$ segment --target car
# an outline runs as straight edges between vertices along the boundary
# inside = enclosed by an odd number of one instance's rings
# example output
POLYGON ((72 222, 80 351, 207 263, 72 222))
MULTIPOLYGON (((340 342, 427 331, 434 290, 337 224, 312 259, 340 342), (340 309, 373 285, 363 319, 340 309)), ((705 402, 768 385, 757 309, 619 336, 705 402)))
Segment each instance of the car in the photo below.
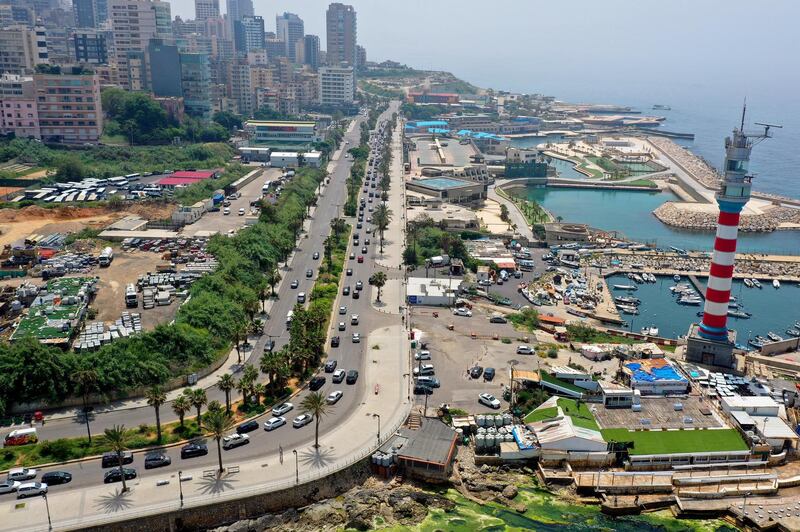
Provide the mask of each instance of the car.
POLYGON ((359 263, 363 263, 364 261, 364 257, 360 255, 359 254, 357 261, 359 263))
POLYGON ((480 366, 477 365, 470 368, 469 373, 471 378, 475 379, 479 378, 482 374, 484 369, 480 366))
POLYGON ((299 285, 299 281, 296 279, 294 280, 292 280, 290 286, 291 289, 297 289, 299 285))
POLYGON ((352 343, 360 343, 361 339, 360 333, 353 333, 352 336, 352 343))
POLYGON ((268 352, 272 352, 274 349, 276 344, 274 340, 270 339, 268 339, 265 345, 265 351, 268 352))
POLYGON ((309 388, 311 391, 315 391, 321 388, 325 383, 327 379, 323 376, 315 376, 310 380, 309 384, 309 388))
POLYGON ((500 409, 501 405, 500 401, 493 395, 488 393, 480 393, 479 396, 479 403, 494 409, 500 409))
POLYGON ((359 323, 359 316, 358 314, 354 314, 352 315, 351 316, 351 325, 358 325, 359 323))
MULTIPOLYGON (((107 452, 102 455, 101 462, 101 466, 104 468, 119 466, 117 453, 113 452, 107 452)), ((128 451, 124 451, 122 454, 122 464, 124 465, 129 464, 133 462, 133 456, 132 452, 128 451)))
POLYGON ((496 372, 495 368, 491 367, 487 367, 484 371, 484 380, 487 381, 491 381, 494 379, 496 372))
POLYGON ((223 210, 223 215, 230 215, 230 208, 226 207, 223 210))
POLYGON ((430 351, 426 350, 422 350, 418 352, 416 352, 414 357, 416 361, 423 360, 431 360, 431 355, 430 351))
POLYGON ((434 375, 435 371, 433 364, 423 364, 419 365, 413 369, 413 373, 415 376, 434 375))
POLYGON ((337 366, 337 361, 335 360, 330 360, 328 361, 327 361, 324 367, 324 371, 327 373, 333 373, 337 366))
POLYGON ((306 269, 306 277, 309 278, 313 277, 313 271, 312 269, 308 269, 307 271, 306 269))
POLYGON ((452 313, 455 315, 465 317, 471 317, 473 312, 465 307, 458 307, 453 309, 452 313))
POLYGON ((354 291, 352 295, 353 299, 359 299, 360 297, 360 292, 356 291, 354 291))
POLYGON ((228 450, 233 449, 240 446, 248 444, 250 442, 248 434, 244 434, 234 433, 229 435, 222 438, 222 445, 223 449, 228 450))
POLYGON ((245 209, 243 208, 239 208, 238 213, 239 216, 244 216, 245 214, 245 209))
POLYGON ((357 222, 357 229, 361 229, 363 226, 362 222, 357 222))
POLYGON ((314 260, 318 260, 320 256, 319 252, 314 252, 313 254, 313 258, 314 260))
POLYGON ((257 430, 259 426, 258 421, 254 420, 250 420, 241 424, 236 428, 236 432, 242 434, 250 432, 257 430))
POLYGON ((181 448, 181 458, 184 459, 208 455, 208 448, 205 444, 198 442, 191 442, 181 448))
POLYGON ((7 476, 7 480, 14 481, 23 481, 32 479, 36 477, 38 473, 37 469, 29 468, 14 468, 9 470, 7 476))
POLYGON ((286 418, 282 416, 275 416, 277 417, 272 417, 264 423, 264 431, 271 431, 276 429, 286 424, 286 418))
POLYGON ((514 275, 514 278, 519 279, 523 277, 523 272, 520 270, 516 270, 513 275, 514 275))
POLYGON ((346 296, 349 295, 350 295, 350 290, 351 290, 350 286, 344 286, 342 294, 346 296))
POLYGON ((353 270, 348 268, 346 271, 346 275, 348 276, 352 276, 353 274, 353 270))
POLYGON ((507 323, 507 319, 501 315, 494 315, 496 316, 492 316, 489 320, 490 323, 507 323))
POLYGON ((287 413, 293 409, 293 403, 286 402, 275 406, 272 410, 272 415, 277 417, 282 416, 287 413))
MULTIPOLYGON (((368 246, 369 244, 370 246, 370 239, 368 238, 366 239, 365 240, 364 244, 368 246)), ((367 231, 368 233, 370 232, 368 231, 367 231)))
POLYGON ((104 478, 104 483, 121 482, 124 473, 125 480, 129 480, 133 479, 137 477, 137 471, 133 468, 123 468, 123 472, 121 473, 118 467, 110 470, 105 473, 104 478))
POLYGON ((10 493, 16 491, 21 484, 21 482, 17 481, 5 480, 7 481, 0 482, 0 494, 10 493))
POLYGON ((419 376, 414 378, 415 380, 415 384, 420 384, 432 388, 439 388, 441 384, 438 378, 431 376, 419 376))
POLYGON ((301 304, 305 303, 306 297, 306 296, 305 292, 299 292, 297 296, 297 302, 301 304))
POLYGON ((145 469, 149 469, 167 466, 171 464, 171 458, 164 453, 155 453, 146 456, 144 461, 144 465, 145 469))
POLYGON ((292 424, 294 428, 300 428, 308 424, 312 421, 312 415, 305 413, 299 416, 295 417, 292 424))
POLYGON ((327 403, 332 405, 336 403, 340 400, 343 395, 342 391, 337 390, 332 392, 327 396, 326 401, 327 403))
POLYGON ((232 202, 228 200, 224 200, 226 201, 223 201, 223 207, 230 207, 231 203, 232 202))
POLYGON ((354 233, 353 238, 354 241, 358 241, 360 237, 359 233, 354 233))
POLYGON ((357 370, 351 370, 347 372, 346 383, 351 385, 356 383, 358 379, 359 373, 357 370))
POLYGON ((363 282, 361 281, 357 281, 356 286, 355 284, 355 288, 358 292, 359 291, 363 289, 363 282))
POLYGON ((530 355, 534 354, 534 352, 533 348, 527 345, 519 345, 516 350, 516 353, 519 354, 530 355))
POLYGON ((36 482, 29 482, 20 484, 17 489, 17 499, 26 498, 32 496, 39 496, 47 493, 48 489, 48 485, 46 483, 36 482))
POLYGON ((416 395, 430 395, 433 393, 433 389, 431 387, 421 384, 415 384, 413 389, 413 393, 416 395))
POLYGON ((338 326, 338 330, 340 331, 344 331, 346 328, 346 324, 343 322, 339 322, 338 326))
POLYGON ((333 336, 331 339, 331 347, 339 347, 340 343, 340 337, 338 336, 333 336))
POLYGON ((355 253, 351 252, 349 256, 350 261, 355 259, 355 253))
POLYGON ((344 380, 346 373, 344 369, 338 369, 333 373, 332 378, 332 382, 335 383, 340 383, 344 380))
POLYGON ((368 248, 365 246, 364 246, 361 248, 361 252, 364 254, 368 253, 368 248))
POLYGON ((478 281, 478 285, 483 286, 490 286, 493 284, 491 280, 489 279, 483 279, 478 281))

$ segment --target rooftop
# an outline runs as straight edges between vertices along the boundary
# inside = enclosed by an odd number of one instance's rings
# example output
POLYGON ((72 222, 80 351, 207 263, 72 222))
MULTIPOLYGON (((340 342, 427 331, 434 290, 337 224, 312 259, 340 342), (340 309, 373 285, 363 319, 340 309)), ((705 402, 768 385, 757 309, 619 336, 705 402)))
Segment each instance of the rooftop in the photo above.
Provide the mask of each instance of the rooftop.
POLYGON ((447 177, 435 177, 437 178, 419 179, 413 179, 413 184, 424 186, 438 190, 442 190, 467 186, 472 186, 477 184, 469 181, 447 177))
POLYGON ((676 381, 686 381, 688 380, 677 372, 677 371, 666 358, 652 358, 650 359, 640 359, 626 363, 624 366, 631 374, 632 381, 637 382, 676 381))
POLYGON ((648 430, 630 431, 626 429, 603 429, 602 434, 606 441, 629 442, 634 445, 628 450, 630 455, 649 455, 698 453, 735 451, 745 451, 749 448, 735 429, 671 430, 648 430))
POLYGON ((457 437, 455 430, 436 419, 425 418, 419 429, 412 429, 405 427, 400 427, 398 441, 392 444, 403 443, 398 450, 398 458, 441 465, 446 465, 451 458, 457 437))
POLYGON ((177 171, 172 173, 170 177, 179 178, 203 179, 207 179, 211 178, 216 174, 212 171, 177 171))
POLYGON ((248 125, 256 126, 273 127, 285 127, 289 126, 300 127, 314 127, 316 122, 310 121, 270 121, 250 120, 245 123, 248 125))

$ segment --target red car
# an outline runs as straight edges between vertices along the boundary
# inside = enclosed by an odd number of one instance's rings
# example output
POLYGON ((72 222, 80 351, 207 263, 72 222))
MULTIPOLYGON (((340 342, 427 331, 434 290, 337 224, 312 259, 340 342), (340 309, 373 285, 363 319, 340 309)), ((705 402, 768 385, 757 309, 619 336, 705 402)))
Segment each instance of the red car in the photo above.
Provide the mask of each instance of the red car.
POLYGON ((357 261, 359 263, 363 263, 364 261, 364 257, 362 256, 358 256, 357 261))

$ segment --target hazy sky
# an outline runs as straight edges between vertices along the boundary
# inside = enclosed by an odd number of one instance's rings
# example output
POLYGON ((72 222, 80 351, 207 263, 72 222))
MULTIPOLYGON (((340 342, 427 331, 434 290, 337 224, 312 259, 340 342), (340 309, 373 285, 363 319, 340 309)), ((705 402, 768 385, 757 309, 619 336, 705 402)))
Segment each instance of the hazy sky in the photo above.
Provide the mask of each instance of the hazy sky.
MULTIPOLYGON (((572 96, 583 94, 608 91, 617 83, 641 86, 643 90, 657 88, 659 78, 667 76, 675 83, 691 84, 703 79, 714 79, 716 87, 723 80, 738 92, 763 92, 800 86, 800 39, 796 28, 800 15, 800 2, 792 0, 765 1, 715 0, 540 1, 536 0, 352 0, 358 14, 358 41, 367 48, 369 60, 393 59, 418 67, 449 70, 482 86, 572 96)), ((296 12, 305 22, 306 33, 318 34, 325 48, 325 10, 329 2, 321 0, 254 0, 256 14, 264 16, 267 29, 274 31, 276 14, 285 11, 296 12)), ((171 0, 173 15, 194 18, 194 0, 171 0)))

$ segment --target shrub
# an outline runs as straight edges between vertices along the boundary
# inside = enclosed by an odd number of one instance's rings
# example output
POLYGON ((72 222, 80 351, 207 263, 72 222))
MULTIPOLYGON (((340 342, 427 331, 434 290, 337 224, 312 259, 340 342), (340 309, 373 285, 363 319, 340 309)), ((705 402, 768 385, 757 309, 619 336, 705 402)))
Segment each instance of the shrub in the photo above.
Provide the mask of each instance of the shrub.
POLYGON ((558 354, 558 350, 554 347, 550 347, 547 351, 547 357, 553 359, 557 358, 558 354))
POLYGON ((40 451, 41 456, 51 457, 55 461, 63 461, 68 460, 73 457, 74 448, 73 443, 69 439, 61 438, 62 439, 43 441, 40 446, 40 451))

